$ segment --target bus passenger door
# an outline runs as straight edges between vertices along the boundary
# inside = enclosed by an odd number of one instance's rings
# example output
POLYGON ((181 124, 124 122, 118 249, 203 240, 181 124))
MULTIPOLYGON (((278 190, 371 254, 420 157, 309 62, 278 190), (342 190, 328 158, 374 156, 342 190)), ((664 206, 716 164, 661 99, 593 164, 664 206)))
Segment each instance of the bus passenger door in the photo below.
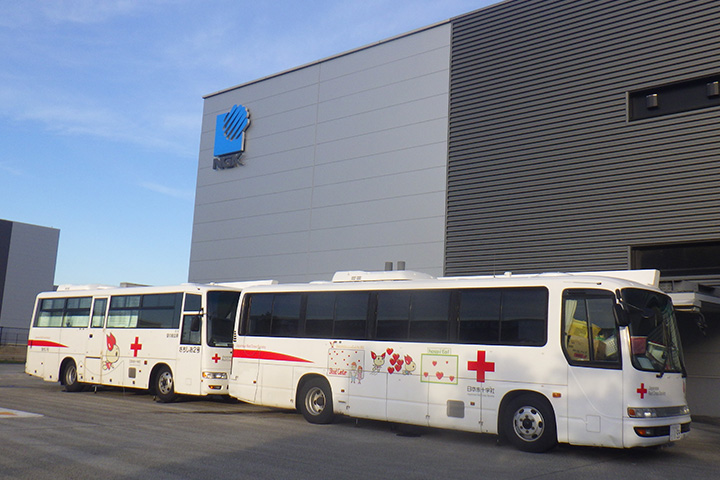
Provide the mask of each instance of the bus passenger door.
POLYGON ((183 317, 175 371, 173 373, 175 381, 175 391, 178 393, 192 394, 197 395, 201 393, 202 367, 202 357, 201 353, 202 349, 202 315, 196 314, 185 314, 183 317))
POLYGON ((566 290, 563 295, 563 348, 568 364, 568 439, 571 444, 622 446, 623 393, 623 374, 620 356, 620 337, 614 313, 614 295, 610 292, 598 290, 566 290))
POLYGON ((103 358, 105 347, 108 341, 105 336, 104 329, 108 298, 95 298, 93 303, 90 327, 88 331, 88 335, 84 368, 84 372, 78 372, 81 377, 83 382, 99 384, 102 383, 103 362, 103 358))
POLYGON ((257 401, 259 369, 260 368, 259 361, 261 351, 257 345, 249 345, 245 343, 249 337, 242 337, 242 343, 235 343, 232 354, 232 361, 229 386, 230 395, 242 401, 253 403, 257 401))
POLYGON ((428 420, 431 427, 461 429, 475 431, 480 431, 482 416, 482 393, 485 379, 477 378, 477 370, 468 371, 469 365, 477 358, 475 348, 468 349, 472 356, 466 357, 459 348, 454 352, 448 348, 438 348, 421 355, 420 366, 421 382, 428 386, 428 420))
POLYGON ((428 425, 428 418, 429 384, 418 369, 420 355, 414 351, 410 352, 403 350, 388 349, 388 364, 386 368, 387 378, 387 420, 420 425, 428 425))
POLYGON ((362 349, 355 350, 351 349, 345 350, 335 347, 330 349, 329 358, 330 358, 329 371, 332 375, 332 370, 335 366, 335 358, 347 358, 347 365, 346 369, 349 373, 348 396, 346 410, 347 415, 363 418, 386 418, 387 368, 387 354, 384 350, 362 349))

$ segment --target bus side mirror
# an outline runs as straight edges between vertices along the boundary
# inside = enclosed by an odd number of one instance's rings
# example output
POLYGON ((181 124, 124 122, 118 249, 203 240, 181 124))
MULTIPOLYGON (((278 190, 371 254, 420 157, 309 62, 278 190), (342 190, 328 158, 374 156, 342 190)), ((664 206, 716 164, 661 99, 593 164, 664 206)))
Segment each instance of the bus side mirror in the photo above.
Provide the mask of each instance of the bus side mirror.
POLYGON ((618 325, 622 327, 626 327, 630 325, 631 322, 628 314, 621 304, 617 303, 614 305, 615 313, 618 325))
POLYGON ((201 317, 199 316, 194 316, 192 319, 190 329, 191 332, 199 332, 201 328, 201 317))

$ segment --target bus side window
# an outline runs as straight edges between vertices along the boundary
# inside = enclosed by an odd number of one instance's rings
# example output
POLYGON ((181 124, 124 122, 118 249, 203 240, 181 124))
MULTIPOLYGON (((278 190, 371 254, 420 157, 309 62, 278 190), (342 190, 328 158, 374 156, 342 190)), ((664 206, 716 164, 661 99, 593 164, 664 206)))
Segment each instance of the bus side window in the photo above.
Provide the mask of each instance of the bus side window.
POLYGON ((611 292, 598 291, 594 292, 572 291, 566 291, 564 295, 563 316, 563 347, 567 357, 571 364, 588 365, 592 363, 604 365, 618 364, 620 359, 618 347, 618 333, 614 313, 614 298, 611 292))
POLYGON ((432 290, 428 291, 420 290, 412 292, 412 315, 410 324, 409 341, 418 341, 443 342, 448 341, 448 331, 452 290, 432 290))
POLYGON ((192 294, 187 293, 185 296, 184 310, 187 312, 194 312, 202 310, 202 295, 192 294))
POLYGON ((548 291, 544 288, 512 288, 504 290, 502 302, 502 313, 500 325, 500 340, 502 345, 529 345, 540 346, 545 345, 546 341, 548 306, 548 291))
POLYGON ((298 293, 287 293, 283 294, 276 294, 274 300, 273 305, 271 327, 271 335, 282 337, 293 337, 298 335, 298 330, 300 318, 300 311, 302 295, 298 293))
POLYGON ((497 289, 469 289, 460 291, 460 302, 458 338, 460 343, 498 344, 500 333, 501 295, 503 291, 497 289))
POLYGON ((201 316, 197 315, 184 315, 180 343, 187 345, 201 345, 201 316))
POLYGON ((249 305, 247 331, 247 335, 269 335, 271 330, 272 305, 274 295, 270 293, 256 293, 248 295, 249 305))
POLYGON ((94 328, 102 328, 104 324, 107 302, 107 298, 97 298, 94 302, 92 318, 91 325, 94 328))
POLYGON ((587 308, 592 332, 598 332, 594 334, 592 346, 593 352, 593 357, 595 361, 610 362, 615 362, 619 360, 618 342, 618 334, 614 312, 614 299, 606 298, 589 298, 587 301, 587 308))
POLYGON ((34 325, 36 327, 61 327, 62 325, 63 313, 66 299, 62 298, 56 299, 51 298, 41 300, 40 303, 34 325))
POLYGON ((335 299, 336 295, 334 292, 313 292, 307 294, 307 302, 305 320, 305 336, 313 338, 332 338, 333 334, 333 323, 335 299))
POLYGON ((408 336, 410 313, 410 291, 381 291, 377 293, 377 322, 375 338, 379 340, 407 340, 408 336))
POLYGON ((368 308, 369 302, 369 292, 357 292, 349 291, 347 292, 338 292, 336 299, 335 313, 333 333, 333 338, 340 339, 366 339, 367 331, 368 308))
POLYGON ((564 329, 563 327, 564 337, 563 346, 569 358, 573 362, 586 362, 590 360, 589 342, 587 324, 587 317, 584 300, 579 298, 566 298, 564 304, 564 329))
POLYGON ((63 319, 63 326, 68 327, 88 327, 90 320, 91 297, 81 297, 79 298, 69 298, 68 297, 63 319))

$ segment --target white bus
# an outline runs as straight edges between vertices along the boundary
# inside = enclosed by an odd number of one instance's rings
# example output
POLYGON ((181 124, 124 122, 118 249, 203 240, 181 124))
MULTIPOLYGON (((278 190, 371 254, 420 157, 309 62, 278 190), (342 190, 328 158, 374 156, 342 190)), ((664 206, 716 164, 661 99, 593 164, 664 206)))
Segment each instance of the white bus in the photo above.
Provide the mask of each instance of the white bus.
POLYGON ((161 402, 171 402, 177 394, 202 395, 227 394, 232 347, 232 336, 240 291, 244 286, 274 282, 262 281, 212 285, 189 284, 167 287, 134 287, 62 286, 55 292, 42 293, 38 295, 29 333, 25 373, 51 381, 60 381, 67 391, 80 391, 87 385, 103 385, 149 389, 161 402))
POLYGON ((657 288, 660 273, 654 270, 574 274, 511 275, 496 277, 435 278, 414 272, 338 272, 331 282, 253 287, 243 290, 230 379, 230 395, 251 404, 298 409, 311 423, 329 423, 335 414, 418 425, 500 434, 516 447, 528 451, 545 451, 559 442, 581 445, 624 447, 660 445, 681 439, 689 433, 691 419, 685 396, 685 373, 677 326, 670 298, 657 288))

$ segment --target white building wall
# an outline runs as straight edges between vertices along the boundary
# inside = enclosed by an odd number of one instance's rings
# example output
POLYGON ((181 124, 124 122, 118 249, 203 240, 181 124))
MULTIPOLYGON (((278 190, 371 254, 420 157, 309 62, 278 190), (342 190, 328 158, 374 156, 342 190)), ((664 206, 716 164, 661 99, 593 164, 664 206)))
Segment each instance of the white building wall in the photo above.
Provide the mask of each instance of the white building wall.
POLYGON ((189 280, 198 282, 272 278, 287 282, 327 279, 337 270, 355 269, 382 270, 386 261, 407 261, 407 268, 439 275, 443 272, 446 185, 450 40, 450 24, 443 24, 209 96, 205 99, 189 276, 189 280), (227 112, 234 104, 241 104, 250 110, 251 124, 246 133, 244 166, 223 170, 212 170, 216 115, 227 112))

